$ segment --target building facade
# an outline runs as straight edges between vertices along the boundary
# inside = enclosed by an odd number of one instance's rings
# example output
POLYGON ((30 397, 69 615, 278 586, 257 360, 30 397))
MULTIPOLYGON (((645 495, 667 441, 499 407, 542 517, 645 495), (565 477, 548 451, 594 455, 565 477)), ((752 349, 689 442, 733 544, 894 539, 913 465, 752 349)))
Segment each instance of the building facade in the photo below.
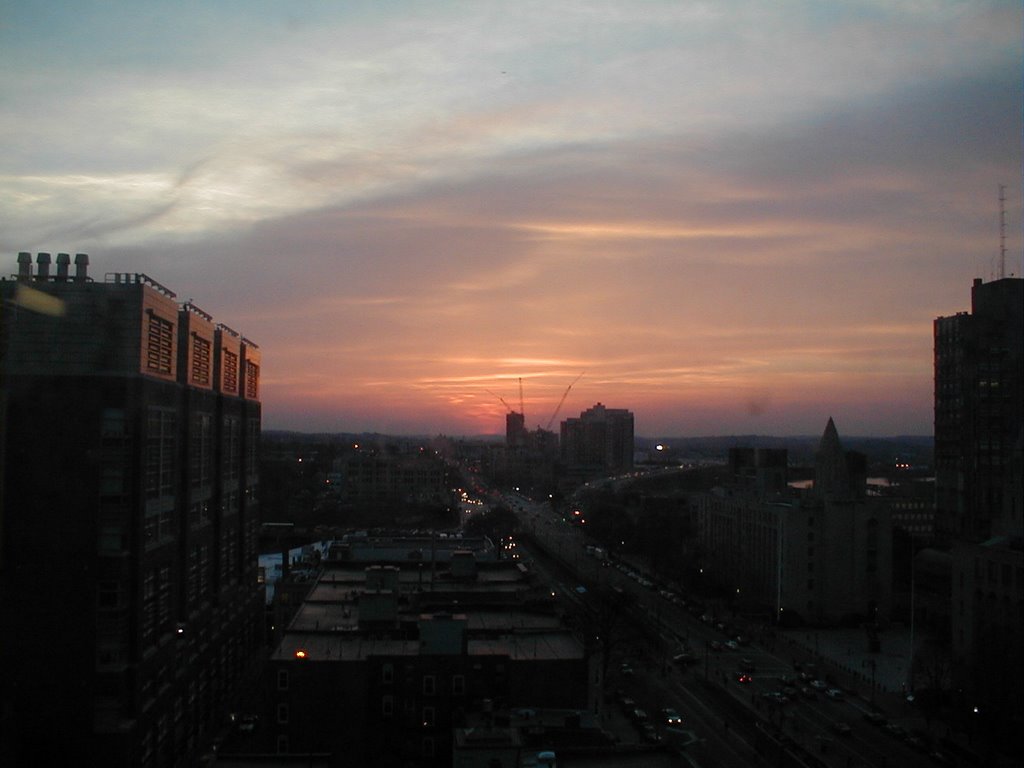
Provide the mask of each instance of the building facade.
POLYGON ((77 254, 75 275, 69 274, 70 256, 58 254, 56 272, 51 274, 49 254, 38 254, 34 273, 30 253, 19 254, 18 274, 0 283, 3 306, 3 408, 0 570, 3 730, 11 764, 189 765, 219 724, 237 682, 262 637, 263 595, 257 579, 260 348, 143 274, 108 274, 102 283, 89 278, 87 256, 77 254))
POLYGON ((697 531, 708 561, 703 565, 705 578, 726 589, 729 596, 751 610, 762 610, 782 624, 809 623, 828 625, 852 620, 887 622, 891 608, 891 520, 887 503, 867 497, 862 455, 843 450, 834 424, 830 418, 817 452, 814 487, 803 491, 786 487, 784 451, 735 449, 729 453, 732 481, 697 497, 697 531))

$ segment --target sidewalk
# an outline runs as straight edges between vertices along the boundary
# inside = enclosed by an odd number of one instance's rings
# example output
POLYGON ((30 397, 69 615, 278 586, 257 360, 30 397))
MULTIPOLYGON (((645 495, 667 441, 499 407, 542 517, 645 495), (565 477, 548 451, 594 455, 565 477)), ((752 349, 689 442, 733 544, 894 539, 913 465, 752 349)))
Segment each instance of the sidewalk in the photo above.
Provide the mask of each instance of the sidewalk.
MULTIPOLYGON (((856 694, 855 705, 865 711, 873 709, 912 732, 927 734, 930 742, 945 753, 950 742, 962 749, 977 754, 980 765, 998 767, 1019 765, 1016 761, 975 744, 973 749, 967 734, 952 731, 946 723, 934 718, 930 723, 919 708, 907 702, 907 661, 910 650, 910 630, 904 627, 892 627, 879 633, 880 649, 879 653, 870 653, 867 648, 867 638, 863 629, 808 629, 774 630, 774 638, 761 643, 768 648, 774 647, 775 654, 793 661, 814 662, 820 678, 830 678, 843 689, 856 694), (872 696, 872 673, 874 677, 875 690, 872 696)), ((915 637, 915 647, 920 648, 919 637, 915 637)))
MULTIPOLYGON (((780 640, 792 646, 800 646, 805 652, 829 661, 833 667, 858 683, 857 688, 870 692, 872 680, 874 679, 876 695, 889 693, 902 694, 909 688, 908 666, 911 653, 910 644, 911 633, 908 628, 896 627, 879 631, 880 651, 872 654, 868 649, 866 632, 861 628, 841 629, 809 629, 775 630, 776 641, 780 640)), ((921 636, 914 639, 915 651, 921 647, 921 636)), ((783 656, 783 648, 777 641, 776 650, 783 656)))

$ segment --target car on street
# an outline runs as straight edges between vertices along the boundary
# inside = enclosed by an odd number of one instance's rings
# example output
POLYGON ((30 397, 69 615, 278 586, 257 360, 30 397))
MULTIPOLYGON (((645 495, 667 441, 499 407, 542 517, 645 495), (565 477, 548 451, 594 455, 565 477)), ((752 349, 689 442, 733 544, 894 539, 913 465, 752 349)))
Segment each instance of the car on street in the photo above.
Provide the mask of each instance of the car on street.
POLYGON ((829 686, 823 681, 819 679, 815 679, 810 681, 810 687, 816 690, 823 691, 827 690, 829 686))
POLYGON ((734 640, 726 641, 725 646, 730 650, 739 650, 739 645, 734 640))
POLYGON ((833 687, 826 690, 825 695, 830 699, 838 701, 843 699, 843 693, 841 689, 833 687))
POLYGON ((888 722, 884 715, 878 712, 872 711, 864 713, 863 717, 866 721, 875 726, 884 727, 888 722))
POLYGON ((635 708, 630 715, 631 718, 635 723, 640 724, 647 722, 649 719, 649 717, 645 710, 639 708, 635 708))
POLYGON ((738 676, 737 681, 742 684, 747 684, 751 683, 753 678, 747 673, 743 673, 738 676))
POLYGON ((895 723, 889 723, 883 727, 889 734, 901 740, 906 739, 908 734, 905 728, 895 723))
POLYGON ((844 722, 832 722, 831 726, 834 731, 840 735, 845 736, 850 736, 852 733, 852 729, 850 725, 844 722))
POLYGON ((919 752, 924 753, 928 753, 930 748, 928 743, 922 738, 913 734, 909 734, 905 740, 907 745, 919 752))
POLYGON ((680 725, 682 722, 682 717, 674 708, 663 708, 661 712, 663 720, 666 725, 680 725))
POLYGON ((643 723, 640 728, 642 738, 649 743, 657 743, 661 741, 661 737, 657 732, 653 725, 649 723, 643 723))

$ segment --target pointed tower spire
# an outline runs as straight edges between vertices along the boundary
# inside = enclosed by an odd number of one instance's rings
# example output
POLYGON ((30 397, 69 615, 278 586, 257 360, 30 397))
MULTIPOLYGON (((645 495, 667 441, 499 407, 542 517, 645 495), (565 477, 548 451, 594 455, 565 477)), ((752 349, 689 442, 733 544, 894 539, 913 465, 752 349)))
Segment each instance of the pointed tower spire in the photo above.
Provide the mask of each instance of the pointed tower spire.
POLYGON ((821 497, 832 497, 845 494, 849 488, 849 480, 847 470, 845 453, 832 417, 829 418, 815 457, 815 482, 814 487, 816 494, 821 497))

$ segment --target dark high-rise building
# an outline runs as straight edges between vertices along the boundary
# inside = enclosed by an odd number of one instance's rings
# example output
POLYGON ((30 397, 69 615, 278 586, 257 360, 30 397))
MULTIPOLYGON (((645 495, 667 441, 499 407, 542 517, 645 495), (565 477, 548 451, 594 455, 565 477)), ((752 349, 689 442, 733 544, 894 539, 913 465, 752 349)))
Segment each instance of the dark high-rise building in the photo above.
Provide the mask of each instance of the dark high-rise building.
POLYGON ((977 278, 972 286, 972 312, 937 318, 934 323, 935 404, 936 521, 939 537, 948 543, 954 540, 980 542, 998 534, 1022 535, 1022 484, 1020 455, 1024 433, 1021 428, 1024 405, 1024 363, 1022 359, 1022 326, 1024 322, 1024 280, 1006 277, 986 284, 977 278))
POLYGON ((1020 693, 1024 672, 1020 649, 1024 636, 1020 607, 1024 598, 1024 426, 1024 338, 1024 280, 1005 277, 985 284, 979 278, 973 282, 971 311, 935 319, 935 403, 936 527, 940 542, 948 548, 949 587, 941 596, 947 601, 953 665, 952 687, 957 691, 957 707, 988 713, 990 733, 1009 741, 1017 738, 1024 715, 1020 693))
POLYGON ((634 438, 634 415, 626 409, 608 409, 600 402, 575 418, 569 418, 561 423, 561 457, 569 475, 581 478, 611 475, 629 471, 633 466, 634 438))
POLYGON ((75 256, 75 275, 69 274, 70 256, 58 254, 56 274, 49 271, 49 254, 38 254, 35 275, 30 254, 22 253, 17 276, 0 282, 2 302, 0 408, 0 537, 0 726, 5 744, 0 760, 6 764, 161 766, 196 764, 197 752, 219 724, 247 662, 262 640, 263 595, 257 577, 260 352, 257 346, 143 274, 108 274, 102 283, 88 277, 86 255, 75 256))
POLYGON ((524 446, 527 440, 528 434, 525 425, 524 413, 511 411, 506 414, 506 446, 511 448, 524 446))

